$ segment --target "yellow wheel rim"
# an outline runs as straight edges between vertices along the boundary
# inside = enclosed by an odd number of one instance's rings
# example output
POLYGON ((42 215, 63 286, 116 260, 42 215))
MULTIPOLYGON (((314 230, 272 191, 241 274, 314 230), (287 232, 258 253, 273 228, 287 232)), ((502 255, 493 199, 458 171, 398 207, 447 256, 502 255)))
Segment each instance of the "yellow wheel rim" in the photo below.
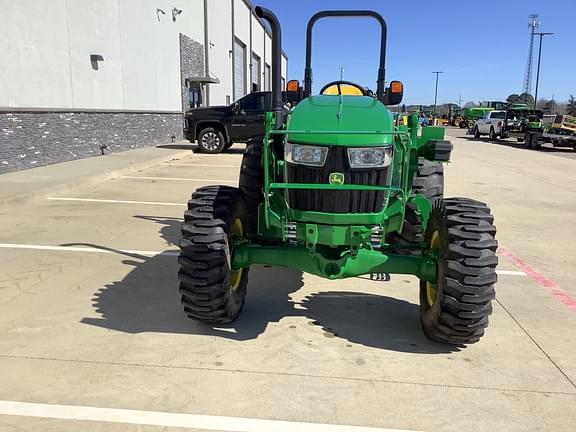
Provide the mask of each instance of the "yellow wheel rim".
MULTIPOLYGON (((234 290, 238 289, 242 280, 243 270, 242 268, 231 272, 230 279, 230 289, 234 290)), ((232 228, 232 235, 235 237, 243 237, 243 226, 241 220, 238 218, 236 218, 233 223, 232 228)))
MULTIPOLYGON (((427 281, 426 284, 426 296, 428 304, 431 307, 436 300, 437 294, 437 287, 434 283, 427 281)), ((439 248, 440 236, 438 230, 435 230, 432 235, 430 245, 431 249, 436 250, 439 248)))

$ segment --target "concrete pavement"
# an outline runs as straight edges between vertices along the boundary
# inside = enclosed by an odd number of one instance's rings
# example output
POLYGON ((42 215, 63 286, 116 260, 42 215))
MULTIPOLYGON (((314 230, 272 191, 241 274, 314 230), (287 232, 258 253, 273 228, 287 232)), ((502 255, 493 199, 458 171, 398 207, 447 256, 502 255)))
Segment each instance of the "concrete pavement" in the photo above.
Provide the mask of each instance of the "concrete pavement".
POLYGON ((495 215, 499 241, 510 253, 501 259, 497 300, 486 336, 478 343, 460 351, 426 341, 419 328, 417 279, 398 275, 383 283, 360 278, 332 282, 288 269, 256 266, 250 270, 247 302, 241 318, 235 324, 216 328, 186 320, 178 301, 175 256, 157 253, 175 251, 184 203, 197 186, 214 183, 234 184, 238 177, 240 154, 204 155, 191 154, 89 186, 47 195, 24 205, 0 210, 2 228, 0 254, 0 414, 0 431, 24 430, 51 431, 179 430, 185 425, 190 430, 322 430, 339 425, 352 432, 361 427, 424 431, 498 430, 513 431, 572 431, 576 420, 576 314, 569 302, 576 297, 571 270, 576 267, 576 255, 568 242, 576 236, 576 228, 569 223, 576 209, 573 160, 553 155, 456 137, 453 162, 446 167, 447 195, 469 196, 489 202, 495 215), (158 413, 190 414, 203 417, 187 417, 175 428, 176 417, 158 413), (24 402, 16 407, 2 405, 2 401, 24 402), (34 403, 42 404, 43 417, 38 415, 34 403), (313 427, 286 422, 317 423, 313 427), (138 410, 115 412, 109 409, 138 410))

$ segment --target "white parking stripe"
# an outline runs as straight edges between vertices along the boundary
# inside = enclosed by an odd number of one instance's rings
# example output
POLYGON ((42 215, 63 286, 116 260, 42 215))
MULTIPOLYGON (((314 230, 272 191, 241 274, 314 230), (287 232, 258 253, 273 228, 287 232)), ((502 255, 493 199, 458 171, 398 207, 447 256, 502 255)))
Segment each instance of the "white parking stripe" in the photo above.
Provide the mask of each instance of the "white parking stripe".
POLYGON ((526 276, 526 273, 522 271, 516 271, 502 270, 498 270, 495 272, 499 275, 521 276, 526 276))
POLYGON ((20 249, 43 250, 52 251, 75 252, 103 253, 110 254, 133 254, 152 257, 160 255, 165 256, 179 256, 179 251, 156 251, 134 250, 106 248, 90 247, 68 246, 28 245, 30 244, 18 244, 0 243, 0 248, 11 249, 20 249))
POLYGON ((405 430, 370 427, 284 421, 249 418, 216 416, 122 409, 63 405, 19 402, 11 401, 0 401, 0 414, 6 415, 84 421, 94 421, 141 425, 145 425, 234 432, 372 432, 410 432, 405 430))
POLYGON ((238 180, 209 179, 185 178, 163 177, 136 176, 123 176, 119 178, 128 179, 132 179, 155 180, 179 181, 205 182, 220 183, 234 183, 234 184, 238 183, 238 180))
POLYGON ((192 164, 180 163, 172 163, 168 162, 167 165, 170 166, 192 167, 206 167, 227 168, 240 168, 240 165, 224 165, 206 164, 196 163, 192 164))
POLYGON ((186 203, 174 203, 160 202, 140 201, 122 200, 100 199, 77 198, 63 197, 47 197, 48 200, 57 201, 74 201, 85 202, 108 203, 133 204, 153 205, 166 206, 186 206, 186 203))

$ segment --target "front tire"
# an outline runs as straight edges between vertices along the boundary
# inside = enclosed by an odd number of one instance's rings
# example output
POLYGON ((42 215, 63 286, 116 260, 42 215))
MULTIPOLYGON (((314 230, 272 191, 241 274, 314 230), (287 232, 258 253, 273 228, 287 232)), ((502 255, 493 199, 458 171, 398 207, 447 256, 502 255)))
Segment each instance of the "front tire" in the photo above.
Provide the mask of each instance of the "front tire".
POLYGON ((244 235, 243 228, 246 218, 242 196, 237 188, 222 186, 208 186, 197 189, 188 203, 188 209, 185 213, 185 220, 181 227, 182 237, 180 243, 181 252, 178 260, 180 265, 179 273, 181 302, 188 317, 197 320, 210 323, 226 323, 234 321, 238 316, 243 306, 247 287, 248 268, 232 270, 230 261, 233 254, 232 239, 244 235))
POLYGON ((219 130, 209 127, 202 130, 198 136, 197 143, 198 141, 198 148, 199 152, 203 153, 214 154, 221 153, 225 149, 226 143, 223 134, 219 130))
POLYGON ((495 238, 496 230, 490 210, 484 203, 464 198, 450 198, 436 203, 432 211, 426 234, 426 239, 432 251, 437 254, 438 268, 436 282, 420 281, 420 300, 421 322, 424 333, 430 340, 455 345, 470 344, 478 341, 483 335, 488 323, 488 318, 492 311, 492 301, 495 297, 494 285, 497 279, 495 270, 498 260, 495 254, 498 245, 495 238))
POLYGON ((474 131, 474 137, 475 139, 479 139, 480 137, 480 133, 477 126, 475 126, 474 131))

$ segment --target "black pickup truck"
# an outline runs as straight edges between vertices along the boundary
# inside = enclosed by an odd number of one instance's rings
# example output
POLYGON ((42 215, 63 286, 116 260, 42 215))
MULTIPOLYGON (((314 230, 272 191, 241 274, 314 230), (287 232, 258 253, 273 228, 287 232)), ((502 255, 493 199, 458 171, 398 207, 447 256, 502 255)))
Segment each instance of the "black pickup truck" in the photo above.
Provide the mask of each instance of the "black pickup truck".
POLYGON ((197 141, 199 151, 205 153, 219 153, 228 148, 235 142, 245 142, 255 136, 264 134, 264 120, 265 112, 270 110, 271 92, 253 92, 241 98, 229 106, 221 106, 194 108, 186 112, 185 119, 184 137, 191 142, 197 141))

